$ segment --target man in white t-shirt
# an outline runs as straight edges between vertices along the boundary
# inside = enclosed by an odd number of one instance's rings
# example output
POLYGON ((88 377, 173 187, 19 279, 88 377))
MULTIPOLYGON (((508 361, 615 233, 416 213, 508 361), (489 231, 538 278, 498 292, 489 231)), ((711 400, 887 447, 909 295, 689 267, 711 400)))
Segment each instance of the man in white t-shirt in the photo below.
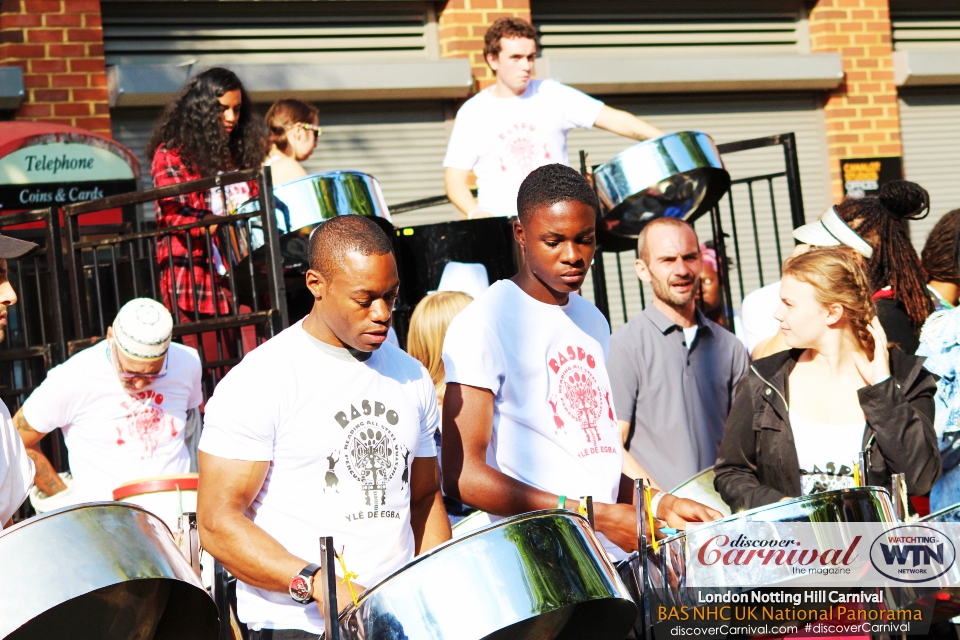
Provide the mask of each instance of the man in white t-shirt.
POLYGON ((195 443, 197 434, 188 429, 188 413, 199 411, 202 399, 200 359, 195 349, 171 342, 173 325, 171 314, 159 301, 140 297, 124 304, 107 333, 106 339, 78 353, 51 370, 13 418, 15 424, 37 468, 36 485, 46 496, 61 496, 55 506, 113 500, 113 491, 126 482, 147 478, 191 472, 190 442, 195 443), (74 484, 68 487, 39 448, 40 439, 56 428, 62 428, 74 484))
MULTIPOLYGON (((0 530, 10 525, 12 517, 21 505, 33 483, 34 473, 34 465, 17 434, 6 405, 0 400, 0 530)), ((4 341, 7 324, 7 308, 17 303, 17 295, 7 276, 7 260, 21 258, 31 253, 37 248, 37 244, 6 236, 0 235, 0 342, 4 341)))
POLYGON ((494 22, 485 35, 484 58, 496 75, 496 83, 468 100, 458 111, 444 161, 446 194, 467 218, 517 215, 516 198, 519 185, 532 170, 551 163, 568 164, 566 137, 570 129, 597 127, 634 140, 641 140, 662 135, 662 131, 625 111, 614 109, 579 91, 552 80, 533 80, 537 46, 537 32, 531 24, 521 19, 504 17, 494 22), (468 174, 472 170, 476 176, 480 201, 474 199, 468 184, 468 174))
MULTIPOLYGON (((518 198, 519 219, 514 225, 515 238, 524 250, 524 266, 514 278, 497 282, 456 317, 448 327, 443 352, 447 386, 443 408, 443 478, 445 493, 497 517, 560 507, 576 509, 579 496, 591 495, 595 501, 595 523, 607 550, 616 559, 637 548, 637 528, 633 482, 621 474, 623 449, 606 368, 610 334, 608 323, 598 309, 575 293, 581 286, 594 256, 597 201, 590 184, 573 169, 554 163, 534 170, 520 186, 518 198)), ((713 520, 721 514, 695 502, 657 493, 654 507, 656 515, 677 527, 689 520, 713 520)))
MULTIPOLYGON (((319 570, 319 537, 330 536, 357 583, 372 587, 418 554, 450 538, 450 529, 439 488, 439 474, 433 435, 440 423, 436 395, 430 376, 421 364, 386 340, 392 311, 400 283, 389 237, 369 218, 350 214, 326 221, 312 233, 306 285, 316 300, 309 315, 252 352, 220 382, 207 406, 200 448, 199 523, 202 546, 238 578, 237 615, 252 631, 251 640, 298 640, 323 633, 322 601, 326 594, 313 587, 313 577, 319 570)), ((338 600, 344 605, 350 594, 341 584, 338 600)))

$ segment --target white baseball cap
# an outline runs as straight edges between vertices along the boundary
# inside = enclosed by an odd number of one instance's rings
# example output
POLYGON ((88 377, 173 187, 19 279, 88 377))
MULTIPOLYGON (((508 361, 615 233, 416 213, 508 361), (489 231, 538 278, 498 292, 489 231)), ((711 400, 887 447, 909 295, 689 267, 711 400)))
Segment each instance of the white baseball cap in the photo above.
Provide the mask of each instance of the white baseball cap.
POLYGON ((818 221, 801 226, 793 231, 793 236, 796 240, 810 245, 830 247, 844 245, 856 250, 866 259, 870 259, 874 253, 872 247, 840 218, 834 207, 830 207, 820 217, 818 221))
POLYGON ((113 324, 113 338, 119 349, 126 355, 135 360, 157 360, 166 354, 172 338, 173 321, 170 312, 158 301, 147 298, 139 298, 127 302, 120 310, 113 324))

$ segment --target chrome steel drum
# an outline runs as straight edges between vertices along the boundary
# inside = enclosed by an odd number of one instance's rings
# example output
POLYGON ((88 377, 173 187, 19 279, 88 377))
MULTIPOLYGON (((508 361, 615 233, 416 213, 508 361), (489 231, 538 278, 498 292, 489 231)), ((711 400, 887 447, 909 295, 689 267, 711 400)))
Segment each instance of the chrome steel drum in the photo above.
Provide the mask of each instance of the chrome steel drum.
MULTIPOLYGON (((306 239, 312 229, 325 220, 338 216, 354 214, 390 220, 390 214, 378 182, 373 176, 356 171, 333 171, 308 176, 279 186, 273 189, 274 204, 278 231, 281 236, 289 236, 281 243, 286 246, 292 238, 299 238, 303 243, 303 256, 306 260, 306 239)), ((253 218, 248 226, 243 220, 229 228, 240 237, 229 241, 231 259, 237 264, 264 245, 264 237, 260 219, 253 218)), ((259 200, 250 200, 239 207, 236 213, 247 213, 259 211, 259 200)))
MULTIPOLYGON (((701 532, 719 524, 734 521, 777 522, 824 522, 831 523, 854 522, 874 522, 893 523, 897 521, 888 489, 879 487, 859 487, 825 492, 776 503, 741 512, 714 522, 698 526, 697 531, 701 532)), ((664 606, 696 606, 696 590, 686 588, 686 566, 687 551, 686 534, 682 532, 659 541, 659 551, 654 551, 652 546, 647 546, 644 564, 644 581, 647 588, 652 590, 651 596, 664 606)), ((730 591, 747 591, 753 588, 730 587, 730 591)))
POLYGON ((636 237, 647 222, 658 217, 673 217, 692 221, 715 205, 730 187, 730 177, 724 166, 713 140, 707 134, 697 131, 685 131, 665 135, 633 145, 608 162, 595 169, 594 178, 604 217, 604 231, 619 236, 636 237))
POLYGON ((722 499, 714 486, 715 473, 712 466, 677 486, 670 493, 678 497, 690 499, 717 510, 726 516, 731 516, 731 509, 722 499))
POLYGON ((421 556, 362 595, 358 606, 349 606, 339 618, 342 637, 352 640, 391 640, 398 637, 413 640, 552 640, 561 636, 565 640, 622 640, 632 627, 638 610, 586 519, 570 511, 548 510, 512 517, 448 543, 421 556))
POLYGON ((960 522, 960 503, 958 503, 932 513, 920 519, 921 522, 936 522, 953 523, 960 522))
POLYGON ((119 503, 91 503, 58 509, 22 522, 0 533, 0 634, 6 640, 98 639, 115 640, 215 640, 219 633, 218 611, 185 557, 180 552, 170 532, 159 518, 136 506, 119 503))
MULTIPOLYGON (((960 587, 950 587, 940 590, 934 598, 926 597, 926 604, 934 607, 933 622, 937 623, 952 619, 960 616, 960 587)), ((953 523, 960 522, 960 502, 930 514, 920 519, 920 522, 930 522, 953 523)))

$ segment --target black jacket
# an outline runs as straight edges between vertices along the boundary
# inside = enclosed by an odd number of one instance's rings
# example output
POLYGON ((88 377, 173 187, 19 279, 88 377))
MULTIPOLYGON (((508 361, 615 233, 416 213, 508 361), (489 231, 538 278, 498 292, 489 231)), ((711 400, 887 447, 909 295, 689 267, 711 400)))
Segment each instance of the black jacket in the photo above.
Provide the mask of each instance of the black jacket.
MULTIPOLYGON (((796 349, 775 354, 755 361, 739 384, 715 465, 715 488, 734 511, 752 508, 775 502, 785 497, 798 497, 801 492, 799 463, 788 414, 788 377, 803 351, 796 349)), ((890 487, 892 473, 905 473, 908 491, 912 495, 925 495, 941 475, 941 462, 933 424, 936 377, 922 368, 923 359, 894 348, 890 350, 891 377, 881 383, 859 389, 858 396, 867 421, 863 441, 863 449, 870 452, 870 467, 866 476, 868 485, 890 487)))

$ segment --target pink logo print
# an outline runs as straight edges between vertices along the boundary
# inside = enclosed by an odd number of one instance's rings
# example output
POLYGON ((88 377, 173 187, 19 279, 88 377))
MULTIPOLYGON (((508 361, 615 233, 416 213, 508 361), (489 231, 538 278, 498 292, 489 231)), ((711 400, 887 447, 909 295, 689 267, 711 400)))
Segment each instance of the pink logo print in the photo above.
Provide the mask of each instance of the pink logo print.
POLYGON ((171 416, 167 416, 159 405, 163 402, 163 394, 155 395, 153 391, 143 391, 129 397, 127 401, 122 402, 121 406, 127 411, 124 427, 118 429, 117 445, 122 446, 128 442, 123 438, 124 431, 133 440, 139 442, 141 449, 141 460, 154 457, 164 431, 169 428, 170 438, 176 437, 178 432, 171 416))
POLYGON ((560 396, 564 407, 579 423, 589 443, 596 444, 601 440, 598 427, 598 423, 602 413, 602 401, 600 387, 593 375, 584 369, 570 371, 560 382, 560 396))

